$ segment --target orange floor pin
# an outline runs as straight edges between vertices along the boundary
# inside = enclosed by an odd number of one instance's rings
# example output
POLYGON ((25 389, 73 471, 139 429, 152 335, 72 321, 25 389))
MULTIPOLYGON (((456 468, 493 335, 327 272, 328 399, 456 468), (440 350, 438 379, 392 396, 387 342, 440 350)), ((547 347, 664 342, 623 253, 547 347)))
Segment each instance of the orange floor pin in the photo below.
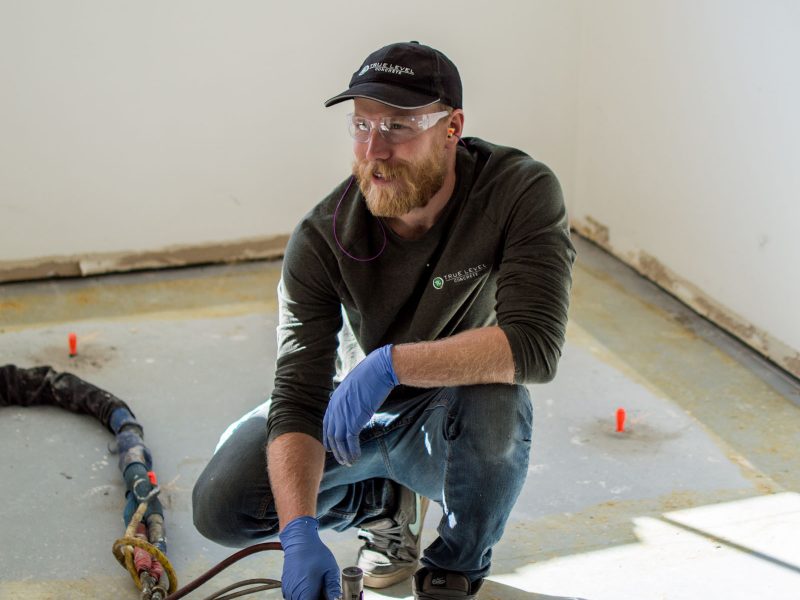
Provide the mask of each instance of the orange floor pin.
POLYGON ((624 408, 618 408, 616 412, 616 432, 624 432, 626 413, 624 408))
POLYGON ((77 355, 77 337, 76 333, 69 333, 68 337, 69 349, 69 356, 72 357, 77 355))

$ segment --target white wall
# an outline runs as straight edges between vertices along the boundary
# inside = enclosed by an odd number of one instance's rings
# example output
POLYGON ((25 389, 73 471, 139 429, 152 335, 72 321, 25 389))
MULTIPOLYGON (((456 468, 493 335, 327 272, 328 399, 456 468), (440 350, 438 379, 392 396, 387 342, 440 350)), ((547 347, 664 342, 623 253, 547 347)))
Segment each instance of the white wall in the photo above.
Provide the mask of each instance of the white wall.
POLYGON ((800 222, 800 3, 792 0, 759 2, 741 0, 646 2, 631 0, 581 2, 579 106, 571 215, 580 228, 700 311, 800 376, 800 238, 797 233, 800 222))
POLYGON ((465 84, 467 133, 522 146, 567 173, 571 159, 571 144, 564 132, 572 126, 570 79, 573 69, 575 21, 572 6, 540 1, 497 2, 488 8, 485 2, 296 2, 183 0, 130 2, 108 0, 0 2, 0 223, 0 261, 73 254, 144 250, 287 233, 310 207, 350 173, 351 144, 343 123, 350 103, 324 110, 323 101, 343 90, 367 53, 389 42, 416 39, 444 50, 460 66, 465 84), (547 52, 531 52, 532 46, 547 48, 547 52))
POLYGON ((522 148, 552 166, 563 183, 575 227, 800 377, 800 321, 794 309, 800 297, 800 238, 792 235, 800 220, 800 115, 800 13, 800 3, 790 0, 757 3, 743 0, 517 0, 442 2, 296 2, 183 0, 126 2, 118 0, 0 0, 0 266, 44 257, 162 250, 174 246, 199 246, 288 233, 301 215, 349 172, 350 144, 342 125, 347 104, 324 110, 322 101, 341 90, 367 53, 389 41, 416 39, 444 50, 460 67, 465 87, 466 133, 522 148))

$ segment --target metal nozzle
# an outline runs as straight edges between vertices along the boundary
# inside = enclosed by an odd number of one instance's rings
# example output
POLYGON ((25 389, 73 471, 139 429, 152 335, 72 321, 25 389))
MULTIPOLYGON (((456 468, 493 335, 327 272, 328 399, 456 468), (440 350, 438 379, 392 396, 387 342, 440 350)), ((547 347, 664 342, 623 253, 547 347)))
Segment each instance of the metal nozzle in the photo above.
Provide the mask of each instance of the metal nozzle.
POLYGON ((346 567, 341 571, 342 593, 342 600, 363 600, 363 571, 358 567, 346 567))

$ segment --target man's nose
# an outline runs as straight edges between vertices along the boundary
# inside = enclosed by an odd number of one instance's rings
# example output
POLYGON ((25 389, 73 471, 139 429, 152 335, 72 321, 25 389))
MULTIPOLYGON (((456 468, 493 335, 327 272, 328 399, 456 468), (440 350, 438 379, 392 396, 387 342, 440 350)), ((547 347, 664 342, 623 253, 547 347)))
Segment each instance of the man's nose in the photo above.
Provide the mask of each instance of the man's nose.
POLYGON ((367 141, 366 155, 364 156, 369 160, 384 160, 388 159, 391 153, 390 145, 383 137, 377 127, 373 127, 370 131, 369 139, 367 141))

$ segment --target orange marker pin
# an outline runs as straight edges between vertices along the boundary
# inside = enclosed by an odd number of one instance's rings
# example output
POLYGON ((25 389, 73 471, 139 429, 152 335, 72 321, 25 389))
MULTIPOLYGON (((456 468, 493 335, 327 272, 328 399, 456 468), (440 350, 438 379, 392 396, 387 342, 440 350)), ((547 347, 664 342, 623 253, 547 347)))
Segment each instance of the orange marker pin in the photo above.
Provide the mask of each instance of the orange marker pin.
POLYGON ((622 408, 618 408, 616 412, 616 425, 617 423, 616 430, 618 432, 624 432, 624 427, 626 415, 626 411, 622 408))
POLYGON ((73 357, 77 355, 77 335, 74 333, 69 333, 68 337, 69 347, 69 357, 73 357))

